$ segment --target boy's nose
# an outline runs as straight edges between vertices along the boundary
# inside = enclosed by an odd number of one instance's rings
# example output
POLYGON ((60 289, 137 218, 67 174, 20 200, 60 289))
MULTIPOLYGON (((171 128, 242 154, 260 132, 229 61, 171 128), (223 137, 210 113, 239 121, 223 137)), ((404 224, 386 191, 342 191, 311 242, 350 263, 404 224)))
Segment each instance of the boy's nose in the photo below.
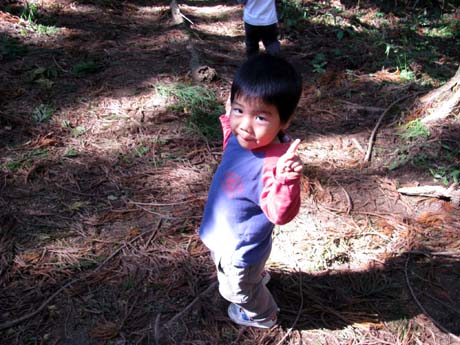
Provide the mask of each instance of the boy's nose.
POLYGON ((245 131, 248 132, 250 131, 251 125, 251 121, 249 117, 244 117, 246 118, 243 118, 240 124, 240 128, 245 131))

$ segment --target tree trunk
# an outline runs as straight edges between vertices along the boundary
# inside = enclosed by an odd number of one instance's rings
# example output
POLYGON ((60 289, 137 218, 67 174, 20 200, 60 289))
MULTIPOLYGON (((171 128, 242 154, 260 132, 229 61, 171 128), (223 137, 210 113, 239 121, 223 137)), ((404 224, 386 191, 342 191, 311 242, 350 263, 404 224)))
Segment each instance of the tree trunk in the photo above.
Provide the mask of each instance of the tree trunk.
POLYGON ((188 25, 191 23, 193 24, 189 19, 182 14, 176 0, 171 0, 170 5, 171 13, 173 21, 176 25, 181 25, 186 34, 188 38, 187 49, 190 53, 190 70, 192 78, 195 83, 209 82, 216 77, 216 73, 215 69, 210 67, 206 65, 201 64, 200 60, 200 55, 195 46, 190 32, 193 29, 188 25), (187 21, 183 21, 185 17, 187 21))
POLYGON ((460 66, 455 75, 444 85, 430 92, 419 100, 423 109, 423 115, 421 119, 423 123, 428 124, 435 123, 444 119, 451 114, 456 107, 460 105, 460 66))

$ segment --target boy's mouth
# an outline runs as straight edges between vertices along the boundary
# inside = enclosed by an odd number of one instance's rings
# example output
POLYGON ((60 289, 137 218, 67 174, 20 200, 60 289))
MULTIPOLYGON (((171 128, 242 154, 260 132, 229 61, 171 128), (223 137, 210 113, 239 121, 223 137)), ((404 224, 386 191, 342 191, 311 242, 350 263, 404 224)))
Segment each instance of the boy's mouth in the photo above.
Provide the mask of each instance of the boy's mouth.
POLYGON ((243 141, 248 142, 252 142, 256 140, 254 137, 243 135, 240 134, 239 136, 243 141))
POLYGON ((254 138, 249 138, 240 136, 240 138, 243 142, 248 143, 252 143, 256 141, 254 138))

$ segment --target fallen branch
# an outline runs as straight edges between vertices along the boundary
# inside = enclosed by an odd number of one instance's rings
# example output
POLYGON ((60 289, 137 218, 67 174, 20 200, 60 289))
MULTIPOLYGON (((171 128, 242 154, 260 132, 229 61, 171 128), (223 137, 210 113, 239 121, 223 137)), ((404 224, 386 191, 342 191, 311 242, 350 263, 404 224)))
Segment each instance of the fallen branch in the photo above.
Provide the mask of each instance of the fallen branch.
POLYGON ((403 187, 396 190, 400 193, 412 196, 422 196, 439 198, 443 198, 451 200, 453 206, 457 208, 460 203, 460 189, 457 189, 459 183, 454 183, 448 188, 440 186, 427 186, 407 187, 403 187))
POLYGON ((339 101, 344 105, 345 108, 355 110, 362 110, 370 112, 380 112, 386 110, 380 107, 368 106, 358 104, 343 100, 339 101))
POLYGON ((388 106, 379 118, 369 138, 367 151, 364 160, 366 162, 370 161, 373 145, 377 131, 384 117, 394 105, 406 99, 417 95, 426 91, 420 91, 413 94, 407 95, 397 99, 388 106))

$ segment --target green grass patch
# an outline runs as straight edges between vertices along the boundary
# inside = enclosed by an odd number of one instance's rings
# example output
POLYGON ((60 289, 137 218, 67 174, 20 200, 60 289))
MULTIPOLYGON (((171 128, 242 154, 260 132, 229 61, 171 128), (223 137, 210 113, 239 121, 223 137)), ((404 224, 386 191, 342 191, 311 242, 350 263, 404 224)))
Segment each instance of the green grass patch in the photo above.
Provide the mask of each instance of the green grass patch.
POLYGON ((166 85, 160 85, 156 87, 157 93, 161 96, 172 100, 173 104, 169 106, 169 109, 176 112, 181 112, 189 115, 186 122, 187 128, 193 132, 201 135, 211 140, 218 139, 221 133, 220 127, 218 123, 218 116, 224 113, 224 107, 218 101, 214 93, 210 90, 201 86, 195 85, 189 85, 181 83, 166 85))
POLYGON ((420 119, 417 119, 410 122, 404 126, 403 131, 401 134, 402 137, 406 139, 425 139, 429 138, 431 134, 429 130, 420 119))
POLYGON ((460 179, 460 158, 457 151, 446 144, 442 144, 440 150, 429 153, 430 147, 426 144, 421 148, 419 153, 409 159, 407 156, 406 161, 410 160, 410 164, 415 167, 427 171, 433 178, 434 182, 440 182, 446 185, 453 183, 458 183, 460 179))
POLYGON ((279 16, 279 20, 282 21, 287 29, 298 28, 302 23, 308 19, 309 15, 307 11, 303 6, 301 1, 293 0, 281 0, 278 8, 279 16))
POLYGON ((57 33, 60 30, 54 26, 41 23, 38 22, 44 18, 40 13, 40 9, 38 5, 34 2, 26 1, 22 10, 19 17, 23 20, 23 27, 21 31, 22 35, 26 35, 28 31, 36 32, 41 35, 47 35, 51 36, 57 33))
POLYGON ((37 123, 45 123, 50 121, 55 111, 53 107, 49 105, 45 104, 41 104, 35 108, 32 113, 32 119, 37 123))
POLYGON ((460 165, 455 165, 457 166, 437 166, 432 168, 428 168, 435 181, 443 183, 444 185, 448 185, 452 183, 457 183, 459 182, 460 170, 460 165))
POLYGON ((49 151, 45 149, 33 149, 19 156, 19 157, 7 159, 7 160, 3 165, 3 167, 14 173, 24 168, 30 167, 37 158, 40 158, 48 155, 49 151))

